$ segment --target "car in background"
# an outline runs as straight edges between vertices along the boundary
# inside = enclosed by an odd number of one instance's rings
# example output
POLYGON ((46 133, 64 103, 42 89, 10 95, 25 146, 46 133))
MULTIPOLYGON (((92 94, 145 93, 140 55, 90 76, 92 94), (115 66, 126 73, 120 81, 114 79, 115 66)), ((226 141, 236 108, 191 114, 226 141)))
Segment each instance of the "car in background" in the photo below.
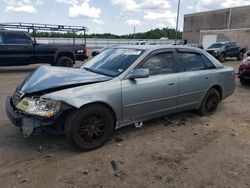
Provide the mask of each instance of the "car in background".
POLYGON ((140 40, 136 42, 135 45, 150 45, 150 42, 146 40, 140 40))
POLYGON ((206 51, 212 55, 216 58, 221 62, 223 62, 225 61, 227 57, 235 57, 238 59, 236 60, 242 61, 246 52, 246 48, 244 47, 242 47, 236 44, 237 43, 232 41, 228 41, 226 42, 220 42, 212 44, 206 51))
POLYGON ((58 67, 41 66, 27 77, 17 88, 13 95, 6 98, 6 112, 11 122, 21 129, 23 136, 27 137, 36 132, 51 130, 65 133, 70 143, 83 151, 92 150, 101 147, 109 138, 114 130, 131 124, 142 125, 143 121, 165 116, 169 114, 194 109, 204 116, 211 115, 215 112, 220 102, 231 95, 234 91, 235 85, 235 76, 234 69, 223 65, 208 53, 200 49, 181 46, 144 45, 140 46, 125 46, 108 48, 101 53, 84 64, 78 69, 58 67))
POLYGON ((243 61, 240 65, 239 67, 238 74, 238 78, 239 78, 242 85, 245 85, 250 84, 250 54, 248 51, 248 57, 245 59, 243 61))
POLYGON ((202 45, 201 44, 189 43, 187 44, 185 44, 185 46, 196 47, 197 48, 204 49, 202 45))
POLYGON ((93 57, 99 54, 104 50, 107 48, 101 48, 99 49, 93 49, 91 54, 92 56, 93 57))
POLYGON ((76 61, 82 61, 88 58, 87 53, 87 49, 85 44, 81 45, 71 44, 40 44, 35 41, 34 42, 28 32, 20 31, 4 30, 0 30, 0 66, 19 66, 33 64, 41 63, 50 64, 55 66, 59 66, 72 67, 76 61))

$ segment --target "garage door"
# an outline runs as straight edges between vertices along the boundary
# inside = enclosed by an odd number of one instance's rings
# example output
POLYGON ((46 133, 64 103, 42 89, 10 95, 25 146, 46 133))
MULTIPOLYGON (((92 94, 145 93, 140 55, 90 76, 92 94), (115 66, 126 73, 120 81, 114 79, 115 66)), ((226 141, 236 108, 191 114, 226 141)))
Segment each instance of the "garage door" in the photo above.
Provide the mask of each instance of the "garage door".
POLYGON ((212 46, 210 45, 217 42, 217 35, 203 35, 202 39, 202 43, 205 50, 206 49, 210 46, 212 46))

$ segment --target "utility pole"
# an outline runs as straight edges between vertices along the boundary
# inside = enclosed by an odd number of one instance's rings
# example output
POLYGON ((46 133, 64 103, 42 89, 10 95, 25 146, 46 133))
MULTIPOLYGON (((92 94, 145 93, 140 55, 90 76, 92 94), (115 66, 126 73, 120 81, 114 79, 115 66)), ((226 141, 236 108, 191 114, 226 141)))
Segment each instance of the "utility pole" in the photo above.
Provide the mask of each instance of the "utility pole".
POLYGON ((178 33, 178 28, 179 16, 180 4, 180 0, 178 0, 178 6, 177 15, 176 26, 176 30, 175 41, 175 45, 177 43, 178 33))
POLYGON ((135 38, 135 25, 133 29, 134 29, 134 40, 135 38))

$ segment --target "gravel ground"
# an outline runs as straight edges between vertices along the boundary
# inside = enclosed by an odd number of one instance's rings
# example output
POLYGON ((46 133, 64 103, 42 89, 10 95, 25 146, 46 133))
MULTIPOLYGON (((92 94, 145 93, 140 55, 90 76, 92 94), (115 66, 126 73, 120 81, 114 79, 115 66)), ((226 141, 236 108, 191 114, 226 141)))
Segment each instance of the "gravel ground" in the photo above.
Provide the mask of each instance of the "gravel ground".
MULTIPOLYGON (((238 187, 242 188, 250 186, 250 87, 240 85, 238 79, 236 89, 233 95, 221 103, 217 112, 209 117, 201 117, 191 112, 181 113, 164 118, 145 122, 143 127, 138 129, 130 126, 117 131, 107 144, 97 150, 84 153, 71 149, 68 145, 64 136, 43 136, 40 140, 37 135, 24 139, 17 128, 12 125, 6 116, 4 106, 6 96, 12 94, 16 86, 31 72, 40 65, 21 67, 0 67, 0 183, 0 187, 62 187, 129 187, 190 187, 194 188, 213 187, 238 187), (38 150, 41 142, 42 150, 38 150)), ((225 65, 232 66, 237 70, 239 62, 235 61, 226 61, 225 65)))

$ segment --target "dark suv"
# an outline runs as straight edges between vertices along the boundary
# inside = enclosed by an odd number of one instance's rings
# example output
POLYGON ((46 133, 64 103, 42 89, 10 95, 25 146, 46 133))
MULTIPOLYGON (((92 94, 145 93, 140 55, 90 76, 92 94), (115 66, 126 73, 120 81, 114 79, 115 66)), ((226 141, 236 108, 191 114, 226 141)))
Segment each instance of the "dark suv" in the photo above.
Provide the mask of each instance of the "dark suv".
POLYGON ((239 60, 243 60, 244 56, 244 55, 246 52, 246 48, 239 46, 234 42, 230 41, 228 42, 220 42, 212 44, 206 51, 212 55, 216 58, 221 62, 224 62, 227 57, 235 57, 239 60))

